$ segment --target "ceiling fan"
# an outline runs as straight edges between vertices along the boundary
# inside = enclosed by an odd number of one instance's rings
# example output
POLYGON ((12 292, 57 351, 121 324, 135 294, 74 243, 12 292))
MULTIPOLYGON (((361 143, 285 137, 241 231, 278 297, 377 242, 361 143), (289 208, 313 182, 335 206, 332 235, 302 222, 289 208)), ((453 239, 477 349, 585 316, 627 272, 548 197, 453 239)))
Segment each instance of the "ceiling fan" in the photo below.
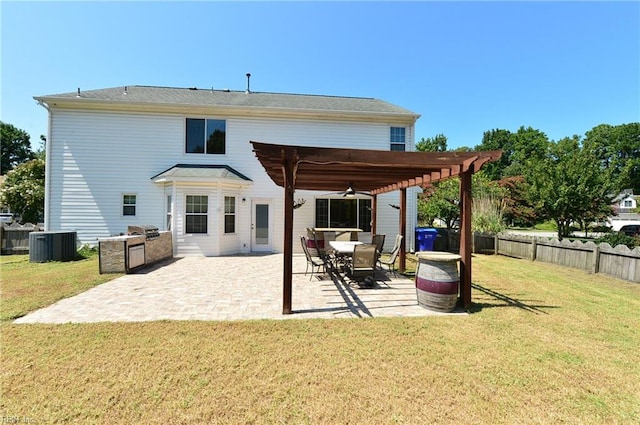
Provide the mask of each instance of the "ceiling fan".
POLYGON ((358 195, 373 196, 373 195, 367 192, 356 191, 353 186, 353 183, 349 183, 348 188, 343 192, 336 192, 336 194, 341 194, 343 198, 344 197, 348 197, 350 198, 355 196, 358 195))

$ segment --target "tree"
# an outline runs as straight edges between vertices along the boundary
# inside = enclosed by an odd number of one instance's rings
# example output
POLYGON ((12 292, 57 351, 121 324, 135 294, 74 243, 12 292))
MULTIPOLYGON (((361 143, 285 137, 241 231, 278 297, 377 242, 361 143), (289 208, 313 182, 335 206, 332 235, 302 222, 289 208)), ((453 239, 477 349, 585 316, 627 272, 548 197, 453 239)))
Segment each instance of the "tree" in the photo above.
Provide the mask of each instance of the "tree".
POLYGON ((439 134, 432 138, 422 138, 416 145, 416 151, 425 152, 442 152, 447 151, 447 137, 443 134, 439 134))
POLYGON ((486 164, 483 169, 486 175, 492 180, 499 180, 503 178, 522 175, 527 161, 534 159, 542 159, 545 155, 549 144, 549 140, 545 133, 531 127, 527 127, 521 126, 516 133, 511 133, 510 131, 502 129, 496 129, 485 132, 481 144, 476 146, 474 150, 502 150, 503 154, 498 161, 486 164))
POLYGON ((0 173, 5 174, 19 164, 33 159, 33 152, 31 151, 30 138, 29 134, 24 131, 4 122, 0 122, 1 154, 0 169, 0 173))
POLYGON ((550 145, 550 141, 545 133, 537 129, 521 126, 516 133, 511 135, 513 149, 513 153, 511 157, 511 162, 505 170, 503 177, 512 176, 524 175, 529 162, 542 161, 546 156, 550 145))
POLYGON ((439 219, 444 222, 448 230, 454 226, 460 215, 459 206, 460 191, 458 178, 451 178, 440 182, 437 182, 424 188, 418 199, 418 220, 432 227, 435 220, 439 219))
POLYGON ((559 240, 570 234, 570 226, 574 223, 584 223, 605 218, 612 213, 611 204, 612 182, 602 171, 598 162, 592 153, 580 147, 580 136, 574 136, 570 138, 565 138, 549 147, 546 157, 542 159, 534 159, 527 161, 525 178, 528 184, 527 195, 529 200, 540 216, 554 220, 557 226, 559 240))
POLYGON ((584 148, 591 152, 599 162, 603 170, 614 181, 616 193, 631 188, 636 194, 640 193, 640 123, 637 122, 615 126, 604 124, 598 125, 586 133, 584 143, 584 148))
POLYGON ((510 177, 506 177, 498 181, 498 184, 506 190, 504 200, 505 204, 504 215, 505 222, 513 226, 532 226, 539 221, 538 217, 534 208, 528 200, 526 192, 527 186, 524 177, 520 176, 514 176, 510 177))
MULTIPOLYGON (((460 219, 460 187, 459 178, 451 178, 433 184, 423 189, 423 193, 419 194, 418 205, 418 220, 431 227, 436 219, 441 220, 448 229, 453 228, 460 219)), ((472 186, 472 196, 474 204, 478 201, 472 214, 474 230, 487 231, 497 231, 502 230, 502 208, 505 191, 495 182, 491 181, 481 173, 473 175, 472 186)))
POLYGON ((46 160, 46 136, 44 135, 40 135, 40 139, 42 142, 42 147, 34 152, 34 158, 40 159, 44 161, 46 160))
POLYGON ((499 180, 504 177, 504 171, 511 163, 514 149, 510 131, 502 129, 495 129, 484 132, 481 144, 476 146, 474 150, 481 151, 487 151, 502 150, 503 154, 499 160, 484 165, 483 171, 488 178, 492 180, 499 180))
POLYGON ((45 162, 39 159, 33 159, 33 160, 17 165, 14 169, 8 172, 0 189, 0 204, 6 206, 14 213, 22 218, 22 223, 27 222, 36 223, 42 220, 44 207, 45 162))

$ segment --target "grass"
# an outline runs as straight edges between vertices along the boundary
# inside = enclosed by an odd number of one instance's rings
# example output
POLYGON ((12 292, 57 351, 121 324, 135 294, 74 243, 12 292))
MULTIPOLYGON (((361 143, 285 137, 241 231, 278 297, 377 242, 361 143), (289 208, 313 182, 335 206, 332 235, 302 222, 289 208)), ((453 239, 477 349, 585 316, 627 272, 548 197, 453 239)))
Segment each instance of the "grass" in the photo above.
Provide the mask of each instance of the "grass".
POLYGON ((640 285, 560 267, 497 256, 475 256, 474 261, 474 307, 468 317, 388 318, 342 320, 279 320, 219 322, 171 322, 46 325, 18 325, 2 322, 1 410, 4 417, 24 417, 35 423, 126 423, 359 424, 479 423, 496 424, 566 424, 640 423, 640 333, 640 285))
POLYGON ((96 254, 85 250, 79 260, 67 262, 29 263, 29 255, 22 255, 0 256, 0 275, 2 282, 1 288, 0 321, 13 320, 39 308, 50 305, 62 299, 75 295, 118 276, 113 274, 99 275, 98 258, 96 254))

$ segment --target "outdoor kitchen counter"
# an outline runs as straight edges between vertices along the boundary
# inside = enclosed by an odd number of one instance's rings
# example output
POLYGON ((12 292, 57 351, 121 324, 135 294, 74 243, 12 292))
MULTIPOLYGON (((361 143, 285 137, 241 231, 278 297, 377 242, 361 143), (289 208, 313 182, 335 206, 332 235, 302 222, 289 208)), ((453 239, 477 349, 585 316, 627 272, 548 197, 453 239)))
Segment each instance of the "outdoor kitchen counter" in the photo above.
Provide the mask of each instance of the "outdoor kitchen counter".
POLYGON ((152 264, 159 261, 173 257, 173 250, 172 233, 169 231, 161 231, 157 237, 152 238, 148 238, 144 235, 126 235, 103 238, 99 238, 99 261, 100 273, 129 273, 138 267, 152 264))

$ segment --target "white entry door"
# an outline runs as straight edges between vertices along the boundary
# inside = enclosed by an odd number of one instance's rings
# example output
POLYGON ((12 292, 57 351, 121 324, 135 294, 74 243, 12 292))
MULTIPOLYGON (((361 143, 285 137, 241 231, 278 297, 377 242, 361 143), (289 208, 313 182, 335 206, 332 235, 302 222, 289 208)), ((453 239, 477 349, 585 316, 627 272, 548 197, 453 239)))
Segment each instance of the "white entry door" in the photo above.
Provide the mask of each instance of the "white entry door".
POLYGON ((254 200, 252 203, 252 252, 272 252, 272 208, 269 201, 254 200))

